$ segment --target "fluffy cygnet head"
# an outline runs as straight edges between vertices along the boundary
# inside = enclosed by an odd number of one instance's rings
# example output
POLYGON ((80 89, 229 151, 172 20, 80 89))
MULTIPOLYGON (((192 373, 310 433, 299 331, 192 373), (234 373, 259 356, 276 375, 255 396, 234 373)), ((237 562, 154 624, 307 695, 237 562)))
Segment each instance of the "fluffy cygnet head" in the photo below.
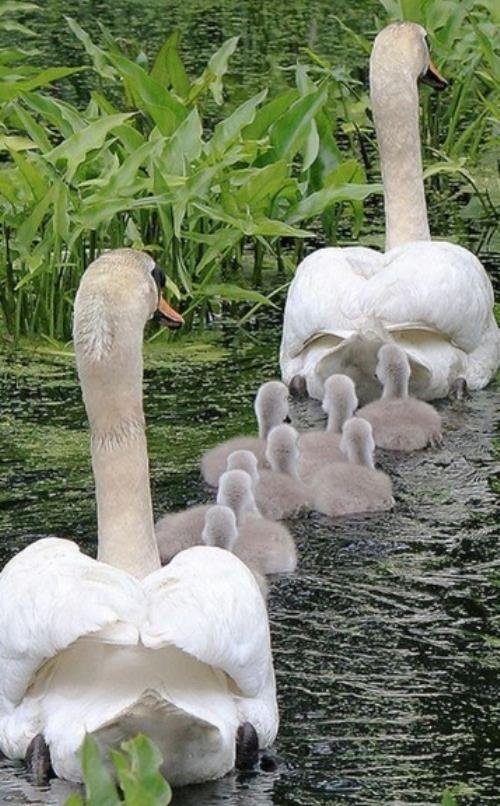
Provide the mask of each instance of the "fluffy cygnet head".
POLYGON ((229 507, 222 505, 215 505, 206 512, 204 527, 202 533, 202 541, 207 545, 222 548, 231 551, 237 539, 238 535, 235 513, 229 507))
POLYGON ((322 405, 323 409, 328 416, 327 430, 336 433, 340 433, 346 420, 352 417, 358 405, 358 400, 353 380, 348 376, 340 374, 336 374, 331 376, 325 381, 322 405))
POLYGON ((165 276, 149 255, 133 249, 124 248, 105 252, 88 267, 81 280, 75 300, 74 325, 74 341, 79 367, 82 362, 99 363, 109 357, 114 351, 115 346, 121 347, 127 355, 130 339, 134 338, 142 343, 142 332, 145 324, 157 311, 164 324, 176 328, 183 323, 182 317, 166 303, 161 293, 165 283, 165 276))
POLYGON ((299 458, 298 437, 298 432, 291 426, 286 424, 282 424, 273 428, 269 433, 266 446, 266 457, 270 464, 273 471, 284 473, 298 479, 298 462, 299 458))
POLYGON ((374 467, 374 458, 375 442, 373 436, 371 424, 366 420, 360 417, 353 417, 346 421, 343 427, 340 447, 349 462, 364 465, 368 467, 374 467))
POLYGON ((254 498, 252 480, 248 473, 242 470, 228 470, 221 475, 219 482, 217 497, 217 504, 221 504, 230 508, 235 514, 238 525, 242 517, 249 512, 258 512, 254 498))
POLYGON ((266 439, 271 429, 277 425, 281 424, 287 417, 289 408, 288 399, 288 389, 281 381, 271 381, 263 384, 258 391, 255 400, 254 407, 259 429, 259 435, 261 439, 266 439))
POLYGON ((238 450, 232 452, 228 457, 226 470, 243 470, 251 477, 253 486, 256 484, 259 479, 258 462, 257 458, 253 452, 248 450, 238 450))
POLYGON ((446 80, 441 76, 432 62, 430 57, 426 31, 421 25, 411 22, 396 22, 384 28, 376 37, 371 55, 370 66, 372 73, 375 69, 390 79, 390 76, 408 73, 415 82, 419 79, 438 89, 444 89, 447 85, 446 80))
POLYGON ((408 389, 411 372, 410 364, 405 351, 395 344, 386 344, 379 349, 378 356, 378 361, 376 371, 377 376, 383 386, 382 398, 404 398, 408 396, 408 389))

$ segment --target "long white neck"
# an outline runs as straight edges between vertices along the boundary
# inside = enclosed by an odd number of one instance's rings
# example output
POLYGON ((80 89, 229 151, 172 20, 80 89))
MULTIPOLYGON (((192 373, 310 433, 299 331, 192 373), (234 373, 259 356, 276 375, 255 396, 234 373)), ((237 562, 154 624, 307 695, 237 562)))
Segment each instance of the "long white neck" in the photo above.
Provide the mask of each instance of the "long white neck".
POLYGON ((346 456, 349 463, 361 465, 371 468, 374 468, 374 460, 373 451, 367 441, 363 440, 348 440, 343 451, 346 456))
POLYGON ((153 517, 149 479, 149 468, 142 398, 142 381, 143 371, 142 350, 143 326, 133 321, 121 322, 114 334, 111 348, 102 354, 98 352, 84 325, 81 329, 75 315, 75 349, 83 397, 90 424, 92 463, 95 481, 98 524, 98 559, 141 578, 160 568, 160 559, 154 533, 153 517))
POLYGON ((384 59, 380 49, 373 55, 370 65, 370 90, 373 114, 380 153, 382 179, 384 187, 386 238, 386 250, 411 241, 430 240, 423 180, 419 125, 419 103, 417 81, 402 65, 391 64, 390 58, 384 59))

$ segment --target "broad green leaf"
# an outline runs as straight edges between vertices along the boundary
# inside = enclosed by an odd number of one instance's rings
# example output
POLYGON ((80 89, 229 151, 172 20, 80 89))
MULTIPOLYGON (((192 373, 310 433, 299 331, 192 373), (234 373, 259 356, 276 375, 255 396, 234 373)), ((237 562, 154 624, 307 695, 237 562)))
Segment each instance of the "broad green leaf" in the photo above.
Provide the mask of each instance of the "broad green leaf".
POLYGON ((0 20, 0 30, 4 32, 10 32, 22 35, 26 37, 35 37, 36 35, 35 31, 34 31, 23 24, 11 19, 5 20, 0 20))
POLYGON ((240 135, 243 128, 251 123, 254 119, 256 109, 267 95, 267 90, 263 90, 238 107, 231 115, 224 120, 220 122, 215 126, 214 133, 206 148, 208 154, 213 157, 218 158, 222 157, 225 151, 240 135))
POLYGON ((253 122, 244 128, 242 132, 243 137, 250 140, 257 140, 261 139, 267 134, 270 127, 275 122, 289 109, 292 104, 299 96, 298 90, 292 89, 284 92, 269 101, 257 111, 253 122))
POLYGON ((272 127, 270 131, 270 137, 272 148, 270 152, 263 159, 267 163, 283 158, 292 159, 304 143, 312 120, 325 103, 327 96, 327 86, 325 85, 316 91, 300 98, 292 104, 290 108, 272 127))
POLYGON ((34 3, 28 2, 24 2, 21 0, 2 0, 0 3, 0 17, 8 13, 31 12, 37 12, 41 11, 40 7, 34 3))
POLYGON ((195 296, 202 296, 208 298, 219 297, 228 301, 242 301, 257 302, 263 304, 269 304, 269 300, 262 294, 252 289, 247 289, 236 285, 226 283, 224 284, 212 284, 202 285, 194 289, 195 296))
POLYGON ((332 132, 331 122, 325 110, 320 110, 315 119, 317 127, 319 139, 319 147, 317 157, 310 169, 310 184, 313 189, 318 190, 323 187, 326 176, 330 174, 338 165, 341 159, 341 153, 338 147, 332 132))
POLYGON ((12 109, 19 128, 23 128, 31 138, 43 152, 49 151, 51 148, 51 143, 47 136, 46 131, 33 117, 24 107, 19 104, 13 104, 12 109))
POLYGON ((47 213, 54 200, 55 192, 54 185, 37 204, 33 208, 31 213, 23 222, 17 231, 15 241, 20 253, 25 254, 29 253, 33 240, 47 213))
POLYGON ((83 228, 93 229, 97 229, 99 225, 110 220, 118 213, 129 210, 154 208, 158 205, 164 205, 172 200, 166 196, 156 195, 154 196, 145 196, 141 198, 133 199, 126 197, 115 199, 110 199, 106 198, 101 200, 96 204, 88 204, 83 206, 76 218, 83 228))
POLYGON ((13 152, 12 157, 33 194, 33 197, 37 200, 41 200, 46 194, 49 188, 48 179, 44 173, 40 169, 39 164, 27 155, 17 152, 13 152))
POLYGON ((441 173, 453 173, 464 172, 464 167, 467 161, 465 157, 464 157, 454 161, 450 161, 435 163, 425 169, 423 175, 424 180, 434 175, 441 173))
POLYGON ((316 159, 319 152, 319 135, 315 119, 313 118, 310 124, 309 131, 307 134, 303 151, 303 160, 302 171, 304 172, 308 170, 316 159))
POLYGON ((238 43, 239 37, 234 37, 227 40, 210 59, 206 68, 201 75, 192 85, 188 101, 193 102, 203 92, 208 88, 211 92, 217 105, 221 105, 223 101, 223 86, 222 79, 227 71, 229 58, 234 52, 238 43))
POLYGON ((115 53, 108 53, 107 57, 122 76, 128 82, 138 108, 145 110, 151 117, 163 135, 170 136, 187 115, 187 110, 167 89, 157 82, 139 66, 122 55, 115 53))
MULTIPOLYGON (((16 62, 26 60, 32 57, 36 54, 36 50, 29 50, 17 48, 5 48, 0 51, 0 64, 5 65, 9 65, 16 62)), ((0 27, 1 29, 1 22, 0 27)))
POLYGON ((203 131, 202 123, 197 108, 194 108, 183 122, 179 126, 165 147, 161 159, 161 163, 169 174, 185 175, 187 165, 196 161, 199 157, 201 153, 203 145, 202 137, 203 131))
POLYGON ((16 195, 17 185, 12 180, 12 172, 3 170, 0 173, 0 196, 3 196, 11 205, 15 206, 17 202, 17 193, 16 195))
POLYGON ((84 741, 81 752, 81 757, 82 771, 85 784, 87 806, 119 806, 120 802, 115 786, 100 756, 98 746, 95 740, 88 735, 84 741))
POLYGON ((288 166, 286 160, 281 160, 264 167, 252 169, 247 180, 238 190, 235 194, 237 201, 241 204, 249 205, 251 208, 257 205, 263 200, 273 196, 282 188, 288 177, 288 166))
POLYGON ((23 100, 28 106, 55 126, 64 138, 68 138, 75 132, 84 128, 88 124, 75 108, 61 101, 50 98, 39 93, 23 93, 23 100))
POLYGON ((184 99, 188 96, 190 89, 190 82, 178 51, 179 37, 179 32, 174 32, 167 39, 159 50, 150 74, 159 83, 167 87, 172 86, 176 94, 184 99))
POLYGON ((383 186, 379 184, 349 184, 339 187, 334 186, 325 188, 312 194, 299 202, 291 209, 287 217, 287 222, 291 223, 295 223, 312 218, 323 213, 326 208, 335 203, 347 201, 361 201, 375 193, 383 193, 383 186))
POLYGON ((107 137, 112 130, 123 123, 132 116, 132 113, 123 113, 100 118, 74 134, 46 155, 47 159, 55 163, 59 160, 65 160, 67 164, 67 180, 71 181, 78 167, 85 159, 89 152, 102 147, 107 137))
POLYGON ((55 81, 81 71, 83 68, 55 67, 43 70, 35 76, 18 81, 2 81, 0 84, 0 102, 11 101, 23 93, 28 92, 39 87, 47 86, 55 81))
POLYGON ((39 146, 28 137, 17 135, 4 135, 0 134, 0 151, 14 151, 16 152, 37 149, 39 146))
POLYGON ((104 78, 111 79, 115 78, 117 74, 113 67, 109 64, 104 51, 93 43, 90 37, 79 25, 72 17, 67 16, 65 18, 71 30, 83 45, 86 51, 91 58, 93 62, 96 72, 104 78))
POLYGON ((273 236, 298 237, 299 238, 310 237, 311 233, 305 230, 295 228, 284 222, 270 219, 264 216, 248 217, 245 218, 232 216, 219 209, 197 202, 193 202, 193 207, 199 210, 213 220, 224 222, 250 236, 266 235, 273 236))
POLYGON ((188 204, 194 200, 197 200, 206 196, 213 181, 215 176, 219 170, 219 165, 202 169, 188 179, 183 186, 176 191, 174 197, 173 209, 174 219, 174 231, 176 236, 180 237, 182 223, 186 214, 188 204))

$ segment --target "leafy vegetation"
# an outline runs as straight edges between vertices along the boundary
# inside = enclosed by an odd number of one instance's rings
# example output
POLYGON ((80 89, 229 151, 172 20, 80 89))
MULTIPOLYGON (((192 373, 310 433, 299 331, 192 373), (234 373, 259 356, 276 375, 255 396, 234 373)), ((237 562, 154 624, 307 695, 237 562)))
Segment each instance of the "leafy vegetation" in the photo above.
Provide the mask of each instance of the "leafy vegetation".
POLYGON ((70 797, 66 802, 66 806, 116 806, 123 803, 127 806, 140 806, 144 804, 151 806, 167 806, 173 797, 170 787, 159 771, 163 759, 156 745, 144 735, 139 735, 133 739, 122 743, 122 751, 111 751, 112 762, 120 790, 120 794, 101 756, 96 741, 90 737, 86 737, 82 749, 82 766, 85 788, 85 799, 76 794, 70 797))
MULTIPOLYGON (((6 47, 0 54, 3 82, 0 91, 0 204, 4 221, 0 237, 0 304, 8 332, 15 336, 41 334, 50 339, 70 338, 73 295, 85 266, 102 250, 125 244, 150 251, 167 270, 169 293, 184 311, 189 326, 220 311, 221 301, 267 305, 286 285, 302 253, 304 238, 321 232, 323 242, 333 243, 346 236, 377 242, 375 236, 362 234, 365 198, 382 190, 374 180, 377 170, 377 153, 365 81, 304 47, 291 85, 274 93, 267 87, 235 108, 227 103, 225 82, 239 41, 230 38, 214 53, 200 76, 189 77, 181 58, 177 33, 168 37, 150 64, 141 48, 121 47, 102 25, 98 44, 71 18, 66 23, 85 49, 90 66, 83 68, 52 67, 41 71, 27 64, 27 51, 6 47), (83 110, 58 98, 57 83, 83 69, 92 70, 99 83, 83 110), (271 266, 274 272, 272 292, 263 272, 271 266)), ((494 171, 495 101, 498 91, 498 57, 491 44, 498 13, 493 1, 382 0, 386 16, 375 22, 379 28, 395 17, 422 21, 429 31, 435 58, 453 85, 444 97, 422 93, 426 175, 444 209, 453 197, 462 202, 462 215, 480 224, 488 240, 497 220, 498 187, 494 171)), ((370 50, 372 44, 337 20, 343 36, 354 36, 356 49, 370 50)), ((0 26, 13 16, 14 3, 0 1, 0 26)), ((33 3, 18 3, 15 8, 33 9, 33 3)))
MULTIPOLYGON (((223 101, 223 80, 238 39, 230 39, 212 56, 204 72, 194 80, 189 78, 180 59, 175 33, 167 39, 151 66, 142 65, 126 56, 105 30, 103 47, 97 46, 72 18, 67 23, 84 46, 102 83, 83 112, 42 90, 75 69, 55 68, 38 73, 17 64, 19 53, 6 54, 5 78, 0 94, 1 148, 8 156, 0 171, 0 202, 4 218, 0 300, 9 332, 17 335, 41 333, 58 338, 69 337, 73 294, 85 265, 104 249, 126 244, 152 252, 167 269, 170 295, 181 302, 190 324, 195 310, 206 316, 218 299, 267 303, 268 298, 254 288, 260 285, 265 257, 270 257, 284 277, 295 261, 283 254, 283 243, 300 253, 300 241, 310 233, 302 227, 337 203, 351 202, 359 229, 362 200, 381 187, 366 183, 361 165, 352 159, 343 162, 329 127, 326 106, 336 79, 325 74, 315 83, 301 65, 297 70, 296 86, 272 97, 266 88, 236 108, 208 131, 203 119, 204 101, 210 95, 217 105, 223 101), (251 254, 253 289, 241 277, 241 269, 251 254)), ((330 218, 329 236, 335 238, 334 222, 330 218)))

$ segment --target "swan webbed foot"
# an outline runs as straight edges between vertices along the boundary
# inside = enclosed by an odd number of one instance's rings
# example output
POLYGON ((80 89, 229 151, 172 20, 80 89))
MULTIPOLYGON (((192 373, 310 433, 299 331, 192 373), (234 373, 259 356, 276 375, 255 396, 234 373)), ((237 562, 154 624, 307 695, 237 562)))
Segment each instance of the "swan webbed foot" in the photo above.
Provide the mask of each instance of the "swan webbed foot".
POLYGON ((303 399, 307 398, 307 389, 305 377, 298 374, 291 379, 289 386, 289 391, 291 396, 296 399, 303 399))
POLYGON ((36 785, 41 785, 46 784, 53 775, 49 748, 42 734, 37 734, 32 740, 29 745, 26 752, 25 762, 28 774, 36 785))
POLYGON ((467 383, 465 377, 459 376, 453 383, 450 390, 450 398, 457 400, 462 400, 467 396, 468 391, 467 383))
POLYGON ((262 771, 267 773, 274 772, 278 769, 279 764, 277 756, 269 752, 266 752, 261 755, 260 763, 260 767, 262 771))
POLYGON ((249 771, 255 768, 259 759, 259 743, 257 734, 253 725, 249 722, 244 722, 238 729, 236 739, 236 755, 235 768, 241 771, 249 771))

